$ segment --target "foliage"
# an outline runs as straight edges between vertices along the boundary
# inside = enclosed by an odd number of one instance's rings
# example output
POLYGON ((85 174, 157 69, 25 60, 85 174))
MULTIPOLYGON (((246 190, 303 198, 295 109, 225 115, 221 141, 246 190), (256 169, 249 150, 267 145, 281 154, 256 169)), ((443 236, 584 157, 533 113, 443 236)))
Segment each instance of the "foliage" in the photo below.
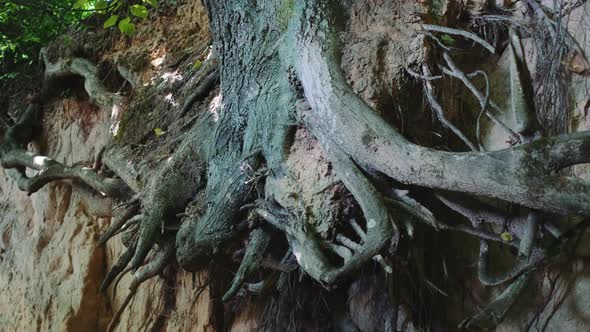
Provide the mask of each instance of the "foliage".
POLYGON ((84 28, 83 22, 88 18, 95 15, 101 15, 105 16, 103 28, 109 28, 117 26, 122 33, 131 37, 135 32, 134 19, 145 19, 149 13, 147 5, 157 9, 158 4, 157 0, 17 0, 0 0, 0 81, 17 76, 16 67, 33 64, 37 57, 39 49, 62 34, 69 27, 84 28))
POLYGON ((84 10, 92 10, 98 14, 103 15, 109 15, 107 19, 104 21, 103 26, 106 29, 117 26, 122 33, 130 37, 134 35, 135 31, 135 25, 132 20, 135 18, 144 19, 148 17, 149 14, 148 5, 154 8, 158 8, 158 4, 157 0, 146 0, 136 1, 140 3, 131 3, 127 0, 77 0, 74 6, 76 8, 84 10))
POLYGON ((32 63, 37 56, 39 48, 58 36, 69 26, 78 22, 91 14, 91 12, 72 10, 76 0, 14 0, 10 1, 0 0, 0 68, 2 68, 2 78, 16 75, 5 70, 17 65, 32 63))

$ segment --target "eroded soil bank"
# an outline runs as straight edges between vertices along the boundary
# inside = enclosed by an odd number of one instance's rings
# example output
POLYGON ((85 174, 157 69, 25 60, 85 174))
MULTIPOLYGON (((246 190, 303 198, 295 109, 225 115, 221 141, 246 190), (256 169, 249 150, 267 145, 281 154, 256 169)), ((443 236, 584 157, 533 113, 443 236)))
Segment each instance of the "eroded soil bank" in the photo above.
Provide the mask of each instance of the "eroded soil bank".
MULTIPOLYGON (((156 192, 159 184, 150 181, 178 149, 189 128, 205 113, 215 120, 222 98, 218 85, 189 105, 196 87, 218 66, 211 50, 212 37, 209 31, 207 13, 199 0, 184 0, 163 8, 149 23, 140 24, 133 39, 101 30, 73 33, 67 46, 59 40, 48 49, 50 58, 84 57, 97 65, 104 86, 125 98, 121 107, 107 114, 92 103, 77 81, 65 82, 66 90, 47 107, 38 140, 28 148, 67 164, 92 163, 103 146, 114 141, 126 170, 124 180, 134 189, 156 192)), ((414 235, 418 249, 406 249, 408 260, 439 260, 443 257, 456 257, 449 265, 458 269, 437 280, 423 277, 437 273, 394 264, 394 270, 415 273, 418 277, 403 275, 386 276, 379 264, 367 264, 356 277, 331 293, 296 270, 281 280, 284 290, 262 289, 259 295, 244 294, 224 304, 219 300, 229 286, 243 252, 238 252, 248 238, 242 238, 226 248, 228 259, 197 272, 186 272, 174 263, 159 276, 142 285, 120 319, 117 331, 192 331, 282 329, 335 327, 345 331, 390 331, 393 325, 411 330, 416 323, 416 311, 422 319, 440 320, 429 305, 444 303, 451 290, 468 289, 459 302, 449 304, 450 322, 458 322, 472 311, 466 307, 479 307, 494 292, 479 285, 475 276, 474 257, 476 242, 462 235, 439 235, 422 229, 414 235), (428 279, 429 287, 418 285, 401 290, 399 285, 411 285, 413 279, 428 279), (397 298, 397 313, 391 311, 390 297, 397 298)), ((99 291, 101 281, 125 249, 118 236, 102 247, 97 241, 118 214, 117 203, 74 181, 53 182, 29 197, 5 175, 0 177, 0 331, 103 331, 124 300, 131 281, 129 273, 103 293, 99 291)), ((462 143, 444 134, 417 93, 422 85, 412 81, 405 68, 425 61, 424 35, 415 33, 415 16, 425 9, 416 1, 351 0, 342 56, 342 68, 354 91, 403 134, 424 146, 458 146, 462 143)), ((340 182, 318 141, 302 126, 293 131, 285 167, 288 175, 272 184, 279 203, 290 206, 301 205, 299 213, 325 238, 334 236, 339 220, 360 218, 358 203, 340 182), (290 191, 297 184, 298 192, 290 191)), ((590 311, 590 300, 584 297, 590 285, 577 271, 566 270, 573 293, 565 285, 545 307, 544 297, 551 287, 550 280, 540 276, 499 330, 513 330, 525 325, 543 305, 540 322, 556 312, 547 329, 584 330, 587 322, 579 313, 590 311)), ((443 102, 449 119, 459 123, 473 118, 478 110, 461 90, 447 81, 443 102)), ((510 102, 502 91, 509 66, 505 55, 489 63, 495 101, 507 109, 510 102)), ((580 130, 589 128, 583 109, 589 97, 584 87, 588 77, 574 76, 576 111, 573 115, 580 130)), ((507 147, 497 127, 489 127, 483 142, 489 147, 507 147)), ((17 91, 9 91, 9 108, 24 107, 17 91)), ((205 207, 197 201, 188 207, 190 213, 201 214, 205 207)), ((571 14, 579 21, 590 6, 586 5, 571 14)), ((570 26, 573 34, 582 34, 574 23, 570 26)), ((587 175, 587 169, 575 168, 580 175, 587 175)), ((284 247, 271 249, 284 253, 284 247)), ((439 9, 451 11, 452 5, 439 9)), ((581 46, 590 51, 587 42, 581 46)))

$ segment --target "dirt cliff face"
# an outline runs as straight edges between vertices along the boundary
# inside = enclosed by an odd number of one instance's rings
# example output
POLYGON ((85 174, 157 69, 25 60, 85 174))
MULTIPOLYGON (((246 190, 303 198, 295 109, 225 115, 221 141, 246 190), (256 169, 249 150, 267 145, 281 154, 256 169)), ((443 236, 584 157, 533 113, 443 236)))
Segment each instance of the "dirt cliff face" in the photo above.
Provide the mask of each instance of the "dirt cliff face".
MULTIPOLYGON (((92 162, 98 152, 114 135, 125 154, 127 166, 146 174, 143 178, 128 178, 131 186, 145 187, 154 170, 178 147, 178 137, 190 124, 196 111, 216 112, 220 92, 214 89, 210 96, 198 101, 188 112, 180 112, 203 68, 209 67, 211 38, 205 10, 199 0, 184 0, 175 7, 167 7, 151 21, 139 25, 137 35, 131 40, 116 33, 94 32, 75 37, 73 43, 77 46, 51 45, 53 56, 66 57, 74 53, 84 55, 96 63, 107 86, 128 98, 121 110, 108 114, 93 106, 81 91, 73 91, 66 98, 54 101, 48 106, 38 144, 29 148, 68 164, 84 161, 92 162)), ((5 173, 0 178, 0 331, 103 331, 126 297, 132 279, 128 273, 104 293, 99 292, 99 283, 125 249, 117 236, 105 246, 98 245, 98 239, 112 222, 114 202, 77 183, 61 181, 50 184, 31 196, 21 192, 5 173)), ((293 311, 321 307, 325 292, 316 286, 293 288, 292 299, 277 300, 270 297, 247 297, 221 305, 216 299, 226 290, 211 288, 211 269, 195 273, 185 272, 173 263, 162 275, 143 284, 121 317, 116 331, 214 331, 220 324, 218 310, 226 310, 225 323, 230 331, 253 331, 270 319, 291 319, 272 315, 276 306, 293 304, 293 311)), ((418 108, 419 98, 411 100, 416 111, 410 114, 399 114, 391 106, 408 99, 408 91, 399 91, 395 80, 406 78, 404 67, 420 60, 423 39, 419 35, 408 46, 395 43, 395 36, 408 34, 404 27, 381 24, 390 13, 367 11, 374 2, 392 12, 410 12, 418 9, 414 1, 399 1, 389 7, 382 5, 387 1, 354 1, 350 10, 354 18, 347 27, 347 38, 342 59, 347 78, 355 90, 387 119, 399 127, 418 132, 411 122, 427 119, 430 115, 418 108)), ((341 325, 343 330, 355 325, 362 330, 384 330, 392 324, 386 311, 387 290, 379 276, 363 274, 358 279, 339 291, 342 296, 328 295, 329 303, 342 303, 341 313, 350 317, 350 325, 341 325)), ((305 168, 307 158, 323 159, 322 152, 306 130, 296 131, 288 163, 301 172, 293 176, 304 179, 300 185, 316 189, 304 192, 319 192, 333 181, 328 163, 319 163, 317 169, 305 168)), ((585 323, 570 305, 557 310, 550 327, 566 326, 572 330, 581 330, 585 323)), ((531 295, 534 300, 519 304, 522 308, 502 328, 509 330, 529 319, 543 300, 531 295)), ((580 130, 589 128, 583 111, 589 97, 583 88, 587 79, 575 75, 576 102, 582 105, 576 116, 580 130)), ((412 316, 400 300, 398 324, 410 328, 412 316)), ((315 201, 314 197, 297 197, 319 214, 330 209, 315 201)), ((502 148, 506 142, 495 137, 493 127, 485 144, 502 148)), ((573 286, 583 295, 589 285, 582 280, 573 286)), ((341 196, 340 187, 334 186, 322 195, 341 196)), ((506 76, 508 63, 500 63, 498 77, 506 76)), ((214 276, 231 279, 232 273, 214 270, 214 276)), ((485 290, 475 289, 473 297, 484 296, 485 290)), ((590 7, 586 6, 573 13, 579 16, 590 7)), ((590 302, 579 298, 582 310, 590 302)), ((538 286, 548 288, 540 280, 538 286)), ((572 303, 571 295, 564 301, 572 303)))
MULTIPOLYGON (((97 291, 107 264, 105 249, 96 245, 96 239, 110 221, 111 202, 98 196, 88 189, 65 182, 53 183, 31 197, 21 192, 3 175, 0 183, 2 218, 0 225, 1 242, 0 267, 0 308, 2 312, 0 324, 2 330, 40 331, 51 330, 97 330, 109 319, 109 299, 97 291)), ((47 150, 61 161, 91 160, 95 152, 108 137, 109 116, 100 112, 86 101, 79 101, 68 98, 52 105, 42 137, 45 146, 33 148, 47 150)))
MULTIPOLYGON (((129 275, 121 279, 116 289, 112 287, 105 293, 99 292, 100 282, 124 248, 119 238, 104 246, 98 245, 98 239, 111 222, 113 202, 78 183, 60 181, 47 186, 30 197, 19 190, 5 173, 0 178, 0 207, 2 214, 0 227, 0 331, 103 331, 126 295, 130 280, 129 275)), ((136 38, 129 39, 118 34, 101 31, 72 35, 74 46, 63 44, 58 40, 50 49, 53 57, 67 57, 74 54, 87 56, 97 63, 105 83, 111 89, 133 99, 155 84, 165 85, 176 81, 176 86, 188 84, 196 70, 193 65, 210 42, 205 11, 199 1, 180 1, 176 8, 162 8, 162 15, 154 16, 154 21, 139 25, 136 38), (116 64, 126 67, 123 77, 118 77, 116 64), (130 96, 129 84, 140 91, 137 96, 130 96)), ((179 331, 205 331, 209 325, 210 310, 209 293, 204 274, 188 274, 171 269, 166 275, 148 282, 140 288, 121 320, 118 331, 138 331, 158 327, 179 331)), ((112 120, 119 120, 126 110, 126 106, 117 114, 107 114, 91 104, 84 92, 72 87, 71 96, 52 102, 46 109, 42 131, 36 146, 30 146, 30 150, 53 156, 58 161, 71 164, 86 160, 90 165, 98 152, 112 136, 112 120)), ((163 94, 162 99, 173 107, 177 103, 171 90, 169 98, 163 94)), ((162 123, 148 123, 147 131, 151 132, 162 123)))

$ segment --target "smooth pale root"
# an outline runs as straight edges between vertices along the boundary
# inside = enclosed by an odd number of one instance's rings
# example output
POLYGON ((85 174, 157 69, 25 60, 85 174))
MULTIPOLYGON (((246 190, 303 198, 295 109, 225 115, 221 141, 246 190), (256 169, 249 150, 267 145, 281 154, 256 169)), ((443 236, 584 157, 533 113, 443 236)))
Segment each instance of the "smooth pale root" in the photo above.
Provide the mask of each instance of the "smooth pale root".
MULTIPOLYGON (((295 42, 297 51, 294 66, 310 109, 305 115, 305 123, 316 136, 325 136, 327 141, 337 145, 348 155, 368 170, 379 171, 400 182, 424 187, 456 191, 505 200, 539 210, 563 214, 590 215, 590 184, 575 178, 553 175, 556 170, 574 164, 590 162, 590 131, 540 139, 536 141, 500 151, 455 153, 435 150, 416 145, 408 141, 393 128, 383 121, 365 102, 355 95, 343 76, 335 55, 337 51, 335 38, 327 23, 307 27, 308 23, 303 23, 295 42)), ((315 10, 307 10, 303 22, 323 21, 326 14, 319 7, 315 10)))

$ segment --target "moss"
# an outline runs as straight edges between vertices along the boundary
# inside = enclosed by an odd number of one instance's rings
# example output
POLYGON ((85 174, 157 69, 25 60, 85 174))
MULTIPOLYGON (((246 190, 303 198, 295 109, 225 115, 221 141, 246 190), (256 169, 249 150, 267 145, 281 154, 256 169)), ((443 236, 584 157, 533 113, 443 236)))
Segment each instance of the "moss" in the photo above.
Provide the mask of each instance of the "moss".
POLYGON ((369 147, 370 147, 377 138, 376 134, 370 129, 368 128, 366 128, 362 136, 362 142, 364 146, 369 147))
POLYGON ((149 122, 149 118, 147 112, 152 109, 153 99, 152 95, 148 95, 147 92, 139 95, 135 98, 134 102, 123 115, 119 124, 119 129, 114 139, 119 142, 132 143, 139 143, 139 141, 144 135, 148 126, 145 125, 149 122))
POLYGON ((447 0, 432 0, 430 3, 430 13, 432 18, 434 22, 432 23, 439 23, 442 19, 445 13, 446 9, 447 0))
POLYGON ((277 12, 278 16, 278 22, 280 31, 285 31, 287 28, 289 24, 290 19, 294 11, 295 4, 295 0, 284 0, 282 3, 281 7, 279 8, 277 12))

